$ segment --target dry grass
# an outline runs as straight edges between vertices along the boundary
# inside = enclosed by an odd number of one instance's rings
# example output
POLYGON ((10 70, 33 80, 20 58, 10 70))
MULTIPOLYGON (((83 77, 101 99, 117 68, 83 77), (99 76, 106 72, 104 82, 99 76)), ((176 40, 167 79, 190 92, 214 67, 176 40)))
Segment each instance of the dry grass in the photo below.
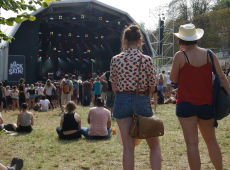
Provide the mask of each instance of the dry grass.
MULTIPOLYGON (((59 141, 56 132, 56 127, 59 125, 61 114, 60 108, 55 111, 50 111, 46 113, 35 113, 35 122, 34 131, 30 134, 20 134, 15 136, 0 134, 0 162, 6 165, 9 164, 13 157, 19 157, 24 159, 24 169, 42 169, 47 170, 58 169, 63 170, 86 169, 122 169, 122 147, 116 142, 116 135, 111 135, 110 139, 106 141, 89 141, 84 138, 77 141, 59 141)), ((163 158, 162 167, 163 170, 182 170, 189 169, 186 153, 186 148, 181 128, 175 114, 175 105, 164 105, 158 107, 157 115, 163 120, 165 127, 165 136, 160 138, 163 158)), ((229 150, 230 138, 230 116, 219 122, 219 127, 217 130, 217 137, 223 155, 224 169, 230 169, 230 154, 229 150)), ((144 141, 135 149, 135 165, 136 169, 150 169, 149 158, 149 149, 145 141, 144 141)), ((202 165, 202 169, 214 169, 214 168, 209 158, 206 146, 199 133, 200 141, 200 149, 202 165)), ((90 127, 87 123, 87 113, 90 107, 78 107, 77 112, 82 118, 82 126, 90 127)), ((2 113, 5 123, 16 123, 17 112, 11 112, 9 113, 2 113)), ((112 120, 112 127, 117 127, 116 121, 112 120)))

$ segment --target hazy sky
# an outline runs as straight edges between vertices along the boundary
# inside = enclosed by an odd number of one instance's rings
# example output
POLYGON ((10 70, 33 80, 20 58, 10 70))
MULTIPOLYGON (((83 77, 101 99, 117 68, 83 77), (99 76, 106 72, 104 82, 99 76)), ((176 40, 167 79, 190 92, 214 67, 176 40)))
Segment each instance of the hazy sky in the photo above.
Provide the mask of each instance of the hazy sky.
MULTIPOLYGON (((119 9, 125 11, 131 15, 138 23, 142 21, 146 23, 147 28, 149 28, 149 23, 151 24, 150 27, 154 26, 153 25, 153 21, 149 22, 149 9, 154 9, 159 6, 161 5, 165 5, 165 4, 170 2, 172 0, 99 0, 102 2, 109 5, 119 9)), ((15 17, 16 15, 15 13, 11 12, 3 11, 2 9, 1 14, 4 18, 15 17)), ((5 30, 7 27, 8 26, 2 25, 1 26, 1 30, 5 30)), ((28 0, 25 1, 28 2, 28 0)))

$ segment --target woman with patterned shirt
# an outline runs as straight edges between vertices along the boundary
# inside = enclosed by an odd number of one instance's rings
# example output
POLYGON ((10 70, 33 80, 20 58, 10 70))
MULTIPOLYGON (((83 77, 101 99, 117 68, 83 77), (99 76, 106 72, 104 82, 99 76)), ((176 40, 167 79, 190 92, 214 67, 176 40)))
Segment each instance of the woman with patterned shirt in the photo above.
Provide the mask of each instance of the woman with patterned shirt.
MULTIPOLYGON (((130 169, 134 169, 134 159, 135 139, 129 135, 129 130, 132 123, 132 118, 136 105, 137 114, 143 116, 148 117, 152 116, 152 112, 150 108, 150 100, 155 89, 155 76, 153 64, 152 59, 148 56, 142 54, 138 48, 139 46, 141 50, 142 42, 142 35, 139 27, 135 25, 131 25, 124 31, 122 39, 122 53, 117 55, 112 58, 110 68, 110 80, 112 84, 112 88, 116 96, 114 103, 114 111, 113 115, 116 119, 120 130, 123 144, 123 166, 124 170, 130 169), (136 95, 138 76, 139 78, 139 93, 137 103, 136 100, 136 95), (142 61, 141 68, 139 74, 139 64, 142 55, 142 61)), ((146 139, 150 149, 150 162, 152 169, 161 169, 161 152, 159 139, 157 136, 152 138, 146 139)))

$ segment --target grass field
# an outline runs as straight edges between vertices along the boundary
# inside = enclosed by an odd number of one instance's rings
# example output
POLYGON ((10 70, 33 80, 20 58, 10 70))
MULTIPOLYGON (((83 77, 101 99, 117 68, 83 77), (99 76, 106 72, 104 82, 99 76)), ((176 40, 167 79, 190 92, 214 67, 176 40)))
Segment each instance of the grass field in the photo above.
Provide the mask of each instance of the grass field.
MULTIPOLYGON (((82 169, 86 170, 93 169, 122 169, 122 147, 117 142, 116 135, 111 134, 110 140, 100 141, 90 141, 83 138, 77 141, 63 141, 59 140, 56 131, 56 127, 59 126, 60 120, 62 114, 60 108, 59 108, 54 111, 34 113, 35 121, 34 131, 30 134, 21 134, 14 136, 4 134, 0 134, 0 162, 6 165, 10 164, 13 157, 16 157, 24 159, 24 165, 23 169, 27 170, 32 169, 39 169, 50 170, 54 169, 67 170, 82 169)), ((157 116, 163 120, 165 128, 165 135, 160 138, 163 158, 162 165, 162 170, 184 170, 189 169, 186 152, 186 148, 181 128, 175 114, 175 105, 162 105, 157 108, 157 116)), ((223 156, 224 169, 229 170, 230 168, 230 116, 219 122, 219 126, 217 130, 217 138, 220 145, 223 156)), ((144 140, 140 145, 135 148, 135 167, 137 170, 150 169, 149 158, 149 148, 144 140)), ((200 142, 199 145, 202 164, 202 169, 214 169, 214 168, 209 158, 206 146, 199 133, 200 142)), ((87 123, 87 114, 90 107, 78 107, 76 111, 82 118, 82 126, 90 127, 87 123)), ((13 112, 12 111, 8 113, 2 113, 5 123, 16 123, 17 115, 17 111, 13 112)), ((112 120, 112 126, 117 128, 116 120, 112 120)))

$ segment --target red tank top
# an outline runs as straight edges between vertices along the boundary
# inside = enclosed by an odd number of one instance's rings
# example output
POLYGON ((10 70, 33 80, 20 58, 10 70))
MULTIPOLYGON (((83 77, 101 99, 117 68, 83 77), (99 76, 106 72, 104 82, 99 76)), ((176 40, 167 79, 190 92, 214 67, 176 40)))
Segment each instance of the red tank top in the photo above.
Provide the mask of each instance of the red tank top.
POLYGON ((182 69, 180 71, 179 84, 177 94, 177 99, 176 104, 178 104, 184 102, 188 102, 194 105, 203 105, 207 104, 208 105, 212 105, 213 103, 213 97, 212 76, 212 66, 211 62, 209 62, 204 65, 200 67, 196 67, 189 64, 189 61, 187 56, 185 52, 184 53, 188 61, 188 63, 186 62, 182 69))

